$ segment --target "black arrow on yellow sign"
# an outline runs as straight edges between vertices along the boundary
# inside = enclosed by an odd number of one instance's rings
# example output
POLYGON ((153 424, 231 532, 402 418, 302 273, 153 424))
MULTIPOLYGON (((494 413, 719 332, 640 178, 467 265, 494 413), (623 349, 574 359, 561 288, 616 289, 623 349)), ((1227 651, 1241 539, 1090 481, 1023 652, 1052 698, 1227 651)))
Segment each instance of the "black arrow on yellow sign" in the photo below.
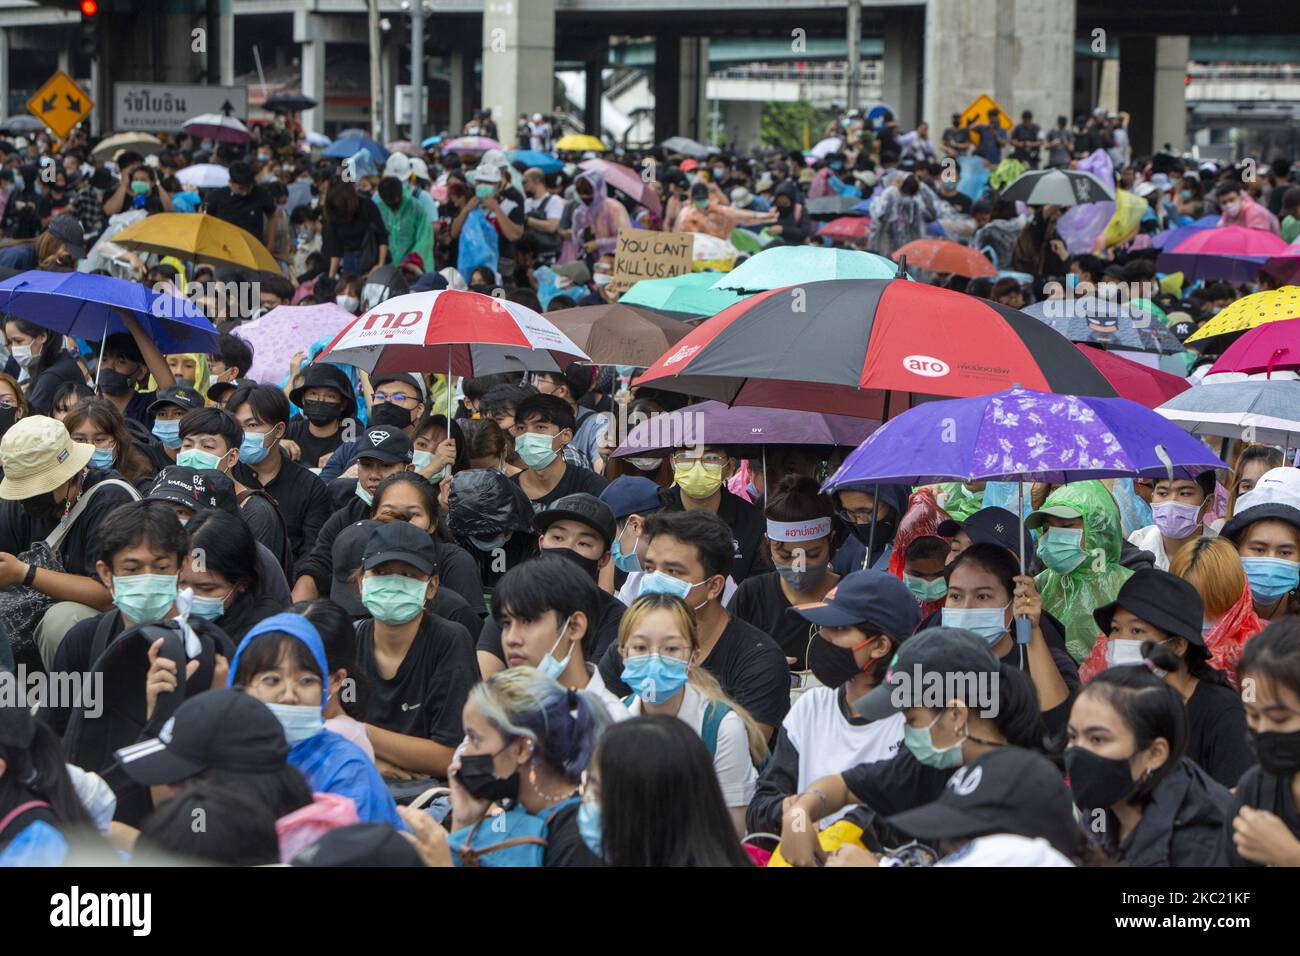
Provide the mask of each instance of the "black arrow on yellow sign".
POLYGON ((51 96, 47 99, 43 99, 41 102, 41 112, 46 113, 50 112, 55 109, 57 101, 57 94, 51 96))
POLYGON ((79 114, 82 110, 81 100, 65 93, 64 95, 67 102, 67 108, 72 111, 79 114))

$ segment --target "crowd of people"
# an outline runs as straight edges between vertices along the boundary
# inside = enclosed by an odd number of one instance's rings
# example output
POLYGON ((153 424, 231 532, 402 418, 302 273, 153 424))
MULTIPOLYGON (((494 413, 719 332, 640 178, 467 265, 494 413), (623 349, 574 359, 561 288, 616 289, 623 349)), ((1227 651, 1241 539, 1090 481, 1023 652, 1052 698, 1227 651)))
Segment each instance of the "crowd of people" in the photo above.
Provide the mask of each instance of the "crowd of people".
MULTIPOLYGON (((1284 282, 1263 270, 1252 283, 1167 282, 1156 272, 1152 234, 1207 215, 1295 237, 1300 169, 1281 159, 1252 176, 1171 155, 1132 156, 1124 115, 1099 111, 1043 132, 1028 112, 1009 131, 1000 120, 901 131, 892 116, 837 115, 821 152, 620 150, 613 163, 654 165, 658 205, 620 192, 578 155, 545 172, 498 149, 326 160, 273 124, 239 147, 171 135, 158 151, 95 159, 91 140, 0 139, 0 268, 122 275, 172 293, 237 272, 113 244, 122 225, 169 212, 205 213, 246 231, 282 265, 246 310, 200 298, 221 334, 214 352, 165 354, 135 318, 102 342, 70 338, 29 318, 5 317, 0 400, 0 674, 75 675, 81 696, 0 706, 0 863, 41 865, 104 859, 228 864, 489 866, 1300 865, 1300 474, 1284 448, 1242 440, 1223 450, 1230 468, 1181 479, 1120 478, 1035 486, 1023 505, 997 481, 822 492, 849 447, 697 444, 614 458, 620 405, 649 417, 685 409, 688 398, 591 365, 458 379, 410 371, 369 374, 299 354, 282 381, 253 381, 254 351, 239 327, 277 307, 333 302, 355 316, 404 292, 472 289, 544 312, 619 301, 612 279, 618 230, 629 227, 729 236, 741 228, 775 245, 830 245, 808 203, 834 195, 868 203, 870 227, 842 244, 887 255, 914 238, 945 236, 984 252, 1001 271, 996 280, 922 274, 918 278, 1019 308, 1061 287, 1142 282, 1180 340, 1242 295, 1284 282), (1000 199, 1009 170, 1089 164, 1099 154, 1147 207, 1130 233, 1077 255, 1055 231, 1062 209, 1000 199), (204 162, 226 167, 230 185, 190 191, 177 174, 204 162)), ((555 131, 542 115, 519 125, 519 148, 551 150, 555 131)), ((495 136, 490 115, 480 112, 462 133, 495 136)), ((1214 357, 1185 351, 1193 377, 1214 357)))

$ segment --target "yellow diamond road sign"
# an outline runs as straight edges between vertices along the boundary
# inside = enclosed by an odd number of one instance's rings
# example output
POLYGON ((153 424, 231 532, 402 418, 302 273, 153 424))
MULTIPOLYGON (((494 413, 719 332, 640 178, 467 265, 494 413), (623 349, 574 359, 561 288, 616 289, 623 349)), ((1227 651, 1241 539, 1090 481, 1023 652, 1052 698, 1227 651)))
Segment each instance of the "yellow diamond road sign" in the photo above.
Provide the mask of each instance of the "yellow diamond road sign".
MULTIPOLYGON (((988 94, 981 94, 968 105, 961 116, 963 126, 968 128, 989 122, 989 109, 999 109, 999 126, 1003 129, 1009 131, 1012 127, 1012 122, 1006 111, 988 94)), ((979 143, 980 133, 972 131, 971 136, 975 143, 979 143)))
POLYGON ((60 138, 65 138, 72 129, 90 115, 94 105, 90 98, 67 73, 59 69, 37 91, 27 103, 28 111, 42 122, 60 138))

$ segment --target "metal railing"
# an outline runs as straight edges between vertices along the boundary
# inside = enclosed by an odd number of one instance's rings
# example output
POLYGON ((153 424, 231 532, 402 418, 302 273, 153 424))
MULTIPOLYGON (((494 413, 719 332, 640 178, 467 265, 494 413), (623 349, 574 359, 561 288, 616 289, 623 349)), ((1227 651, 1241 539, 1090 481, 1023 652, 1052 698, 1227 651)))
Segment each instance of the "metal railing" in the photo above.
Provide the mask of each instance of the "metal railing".
MULTIPOLYGON (((709 73, 711 79, 723 79, 825 83, 844 83, 848 70, 846 63, 819 63, 816 67, 801 69, 786 65, 755 64, 730 67, 709 73)), ((879 84, 883 79, 883 62, 879 59, 862 60, 859 76, 864 84, 879 84)))

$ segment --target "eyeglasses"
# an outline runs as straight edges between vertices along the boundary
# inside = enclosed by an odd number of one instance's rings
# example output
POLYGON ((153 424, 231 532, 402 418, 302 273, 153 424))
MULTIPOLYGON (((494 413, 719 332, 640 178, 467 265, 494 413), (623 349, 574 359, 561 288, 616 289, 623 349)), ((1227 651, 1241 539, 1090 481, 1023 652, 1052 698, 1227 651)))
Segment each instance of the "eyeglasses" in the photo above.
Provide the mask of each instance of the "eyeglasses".
POLYGON ((387 393, 378 391, 373 394, 375 404, 390 402, 399 406, 418 403, 418 399, 408 396, 403 393, 387 393))
POLYGON ((698 461, 708 467, 722 468, 728 460, 726 455, 711 453, 700 456, 688 451, 680 451, 672 454, 670 461, 675 466, 693 464, 698 461))
POLYGON ((858 511, 852 511, 844 509, 836 510, 836 516, 846 523, 853 524, 868 524, 872 522, 872 513, 870 509, 858 511))

